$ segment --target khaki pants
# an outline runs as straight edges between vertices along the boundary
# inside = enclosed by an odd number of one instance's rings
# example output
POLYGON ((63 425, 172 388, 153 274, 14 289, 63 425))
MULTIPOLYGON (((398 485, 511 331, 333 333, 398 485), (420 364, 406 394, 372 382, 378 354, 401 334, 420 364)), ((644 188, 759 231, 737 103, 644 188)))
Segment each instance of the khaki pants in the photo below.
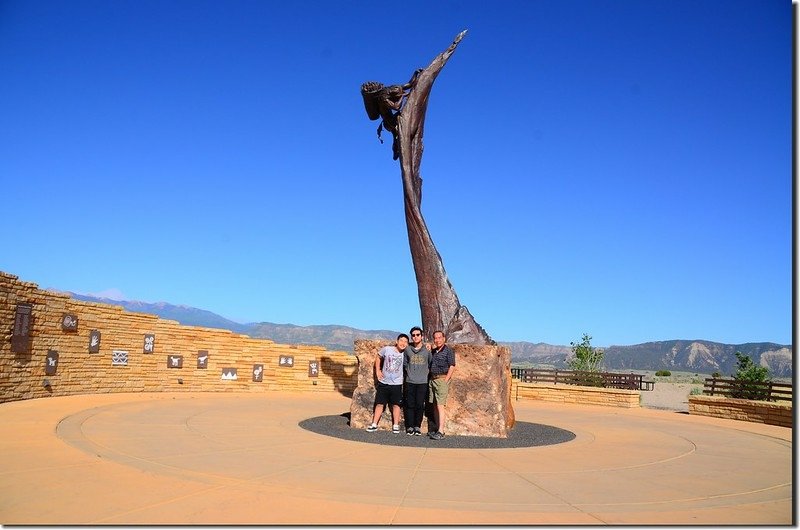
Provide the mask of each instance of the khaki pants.
POLYGON ((443 377, 438 379, 431 379, 429 383, 430 392, 429 397, 429 402, 444 405, 446 402, 448 396, 449 384, 443 377))

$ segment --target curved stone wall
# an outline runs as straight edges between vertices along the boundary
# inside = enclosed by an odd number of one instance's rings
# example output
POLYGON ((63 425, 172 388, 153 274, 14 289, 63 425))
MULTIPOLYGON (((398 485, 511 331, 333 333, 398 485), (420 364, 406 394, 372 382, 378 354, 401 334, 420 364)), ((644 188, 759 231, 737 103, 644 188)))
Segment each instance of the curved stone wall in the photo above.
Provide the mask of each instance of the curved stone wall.
POLYGON ((260 392, 275 390, 290 391, 338 391, 350 397, 357 384, 358 358, 346 352, 328 350, 320 346, 286 345, 218 329, 187 326, 152 315, 129 312, 118 306, 78 301, 66 295, 40 289, 37 284, 20 281, 17 276, 0 271, 0 402, 64 395, 115 392, 159 391, 260 392), (99 332, 99 347, 91 348, 91 338, 99 332))

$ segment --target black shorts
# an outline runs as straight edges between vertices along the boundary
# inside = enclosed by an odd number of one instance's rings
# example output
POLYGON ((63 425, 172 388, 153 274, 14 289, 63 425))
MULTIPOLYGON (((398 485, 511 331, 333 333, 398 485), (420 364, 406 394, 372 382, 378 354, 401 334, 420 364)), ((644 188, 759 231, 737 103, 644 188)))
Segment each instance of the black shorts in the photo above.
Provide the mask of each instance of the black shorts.
POLYGON ((392 405, 402 405, 402 385, 388 385, 378 381, 376 388, 376 394, 375 403, 384 405, 388 403, 392 405))

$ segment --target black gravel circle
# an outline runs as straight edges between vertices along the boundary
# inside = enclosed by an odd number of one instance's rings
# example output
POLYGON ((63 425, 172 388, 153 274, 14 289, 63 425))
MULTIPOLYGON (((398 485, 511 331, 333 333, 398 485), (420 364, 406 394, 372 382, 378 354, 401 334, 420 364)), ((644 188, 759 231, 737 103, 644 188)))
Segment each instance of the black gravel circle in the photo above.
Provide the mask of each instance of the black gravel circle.
POLYGON ((340 415, 320 416, 300 421, 299 426, 304 429, 319 434, 352 441, 385 445, 409 447, 494 449, 534 447, 558 444, 573 440, 576 436, 573 432, 547 425, 517 421, 507 438, 482 437, 478 436, 447 435, 441 440, 430 439, 426 434, 419 436, 409 436, 404 432, 397 434, 383 430, 371 433, 349 426, 349 412, 340 415))

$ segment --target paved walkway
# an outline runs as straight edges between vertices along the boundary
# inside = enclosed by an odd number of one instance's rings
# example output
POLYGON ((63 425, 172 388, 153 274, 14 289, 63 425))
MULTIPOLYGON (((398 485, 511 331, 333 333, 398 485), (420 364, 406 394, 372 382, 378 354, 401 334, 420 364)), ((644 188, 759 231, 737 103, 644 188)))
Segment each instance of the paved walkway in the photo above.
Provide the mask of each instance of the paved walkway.
POLYGON ((341 440, 307 431, 297 425, 306 418, 348 412, 350 400, 338 394, 273 394, 112 394, 41 399, 0 405, 0 523, 13 524, 493 524, 793 524, 791 429, 646 409, 620 409, 523 401, 514 404, 518 420, 555 426, 575 432, 575 440, 556 445, 511 449, 438 449, 434 440, 422 447, 395 447, 341 440))

